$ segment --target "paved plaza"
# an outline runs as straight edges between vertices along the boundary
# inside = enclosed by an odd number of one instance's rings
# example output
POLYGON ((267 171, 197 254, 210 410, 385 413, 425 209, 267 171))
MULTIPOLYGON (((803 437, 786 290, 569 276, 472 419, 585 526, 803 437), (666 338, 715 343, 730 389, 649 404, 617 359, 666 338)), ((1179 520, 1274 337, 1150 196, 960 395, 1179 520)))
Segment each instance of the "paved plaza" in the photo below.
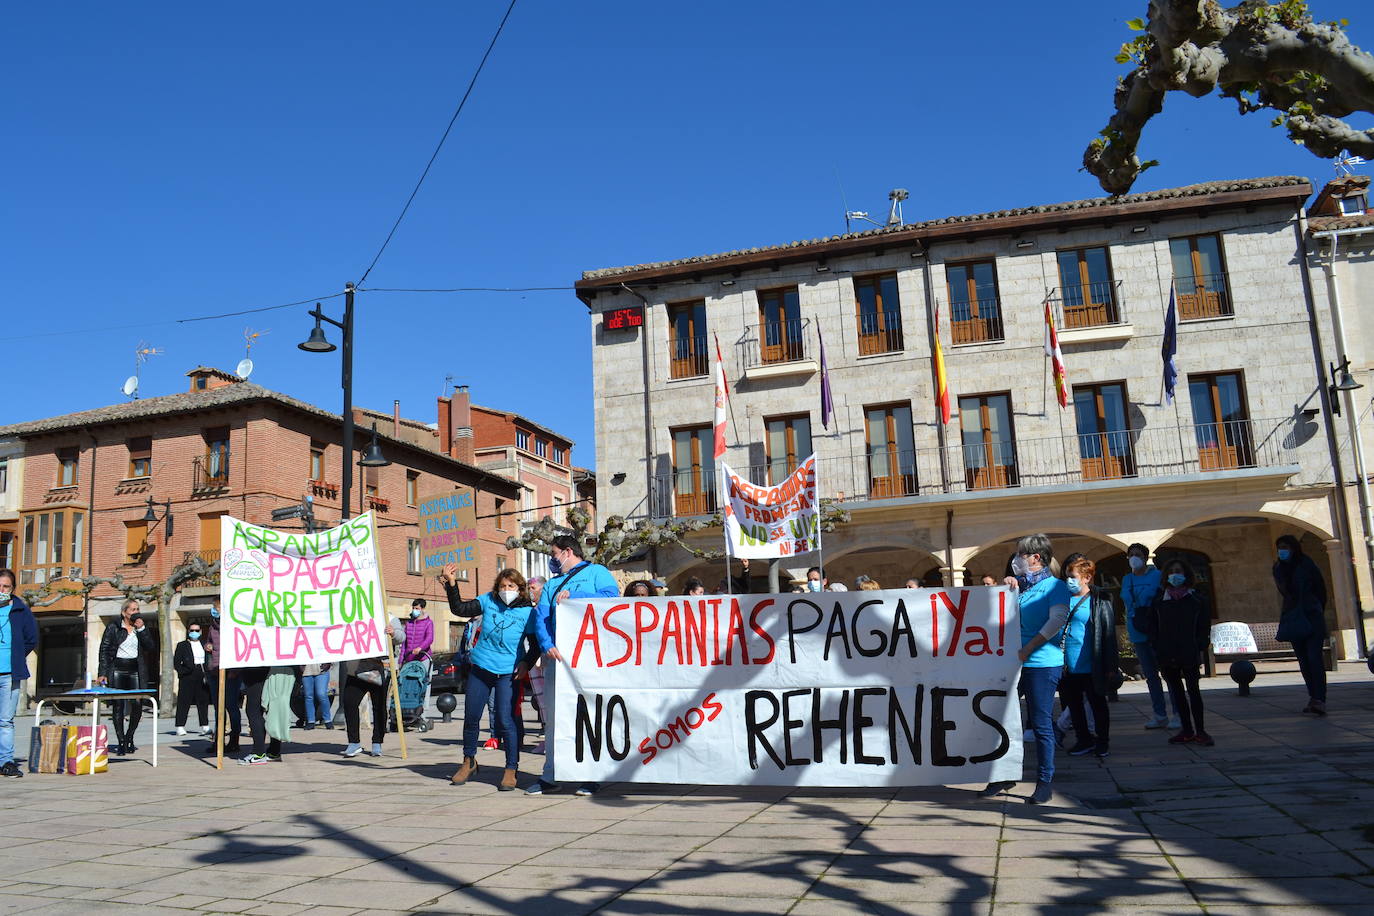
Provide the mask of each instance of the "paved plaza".
MULTIPOLYGON (((200 755, 202 740, 169 738, 157 770, 142 760, 115 760, 108 774, 83 777, 32 774, 1 784, 0 913, 141 913, 361 914, 366 913, 735 914, 1374 913, 1374 681, 1363 665, 1346 664, 1333 678, 1328 719, 1300 717, 1306 698, 1292 664, 1268 663, 1248 699, 1225 677, 1203 682, 1214 748, 1167 746, 1162 733, 1142 730, 1147 706, 1141 685, 1129 684, 1113 710, 1112 757, 1061 759, 1054 806, 1024 805, 1025 784, 998 801, 980 801, 968 787, 858 790, 612 785, 593 798, 496 792, 501 754, 483 750, 476 785, 450 787, 461 729, 457 721, 408 737, 411 756, 401 760, 392 734, 384 758, 340 758, 342 731, 297 731, 282 763, 215 771, 200 755)), ((531 782, 544 758, 526 754, 521 785, 531 782)))

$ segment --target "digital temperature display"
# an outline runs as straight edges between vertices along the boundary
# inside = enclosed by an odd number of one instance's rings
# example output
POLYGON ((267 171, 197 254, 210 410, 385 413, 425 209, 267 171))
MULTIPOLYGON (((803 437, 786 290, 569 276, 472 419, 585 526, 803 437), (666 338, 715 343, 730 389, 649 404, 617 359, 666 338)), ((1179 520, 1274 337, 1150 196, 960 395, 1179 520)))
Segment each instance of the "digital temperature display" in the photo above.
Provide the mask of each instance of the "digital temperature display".
POLYGON ((642 305, 634 307, 617 309, 605 313, 604 322, 604 328, 608 330, 614 330, 636 328, 642 327, 644 320, 644 309, 642 305))

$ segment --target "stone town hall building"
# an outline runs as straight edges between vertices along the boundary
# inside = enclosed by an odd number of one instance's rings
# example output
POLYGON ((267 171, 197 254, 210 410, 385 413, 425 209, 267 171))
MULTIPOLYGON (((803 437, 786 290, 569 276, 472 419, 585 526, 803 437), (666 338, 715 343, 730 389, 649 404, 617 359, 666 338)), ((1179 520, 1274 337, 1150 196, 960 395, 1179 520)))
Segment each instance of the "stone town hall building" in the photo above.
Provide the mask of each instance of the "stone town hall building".
MULTIPOLYGON (((1293 531, 1326 574, 1346 657, 1356 652, 1354 568, 1370 605, 1362 545, 1353 565, 1340 500, 1346 496, 1360 545, 1359 515, 1348 486, 1337 491, 1332 454, 1348 447, 1326 410, 1327 361, 1342 361, 1332 344, 1319 258, 1309 256, 1305 206, 1313 187, 1301 177, 1216 182, 1138 194, 951 217, 809 241, 586 272, 576 288, 592 315, 599 507, 602 516, 677 518, 714 513, 718 498, 712 461, 713 359, 718 338, 733 391, 727 462, 759 483, 776 482, 814 450, 823 495, 842 500, 853 521, 824 538, 824 566, 832 581, 867 575, 896 588, 910 578, 956 585, 1004 570, 1014 537, 1039 530, 1053 534, 1059 556, 1080 550, 1099 563, 1108 587, 1120 580, 1127 544, 1142 541, 1160 556, 1183 554, 1197 566, 1223 620, 1275 620, 1278 608, 1270 573, 1275 535, 1293 531), (1053 308, 1067 368, 1069 405, 1058 406, 1043 351, 1045 301, 1053 308), (1161 342, 1171 286, 1176 289, 1178 383, 1172 404, 1162 397, 1161 342), (932 344, 937 331, 944 350, 954 417, 942 426, 935 408, 932 344), (823 335, 836 410, 827 430, 820 417, 818 339, 823 335)), ((662 549, 641 562, 675 589, 691 574, 716 582, 723 566, 662 549)), ((813 554, 786 564, 782 581, 800 578, 813 554)), ((716 547, 718 529, 696 537, 716 547)))

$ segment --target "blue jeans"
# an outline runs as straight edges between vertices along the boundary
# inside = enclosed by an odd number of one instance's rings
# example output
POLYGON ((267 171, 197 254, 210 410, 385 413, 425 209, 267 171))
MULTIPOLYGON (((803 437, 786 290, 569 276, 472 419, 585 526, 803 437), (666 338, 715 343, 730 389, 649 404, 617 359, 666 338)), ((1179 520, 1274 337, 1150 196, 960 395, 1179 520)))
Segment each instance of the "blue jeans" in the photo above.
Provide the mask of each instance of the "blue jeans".
POLYGON ((14 749, 14 722, 22 680, 12 680, 10 673, 0 674, 0 765, 12 761, 14 749))
POLYGON ((491 696, 495 695, 496 713, 493 728, 504 742, 507 768, 514 769, 518 766, 519 749, 522 742, 519 727, 512 713, 513 685, 513 675, 508 673, 499 675, 474 665, 470 669, 466 685, 464 726, 463 730, 464 752, 465 757, 475 757, 480 730, 481 715, 491 696))
MULTIPOLYGON (((1155 651, 1149 643, 1132 643, 1140 666, 1142 677, 1146 682, 1154 714, 1158 718, 1166 717, 1165 693, 1158 667, 1155 651)), ((1176 698, 1171 695, 1170 700, 1173 706, 1173 713, 1176 718, 1180 714, 1176 698)))
POLYGON ((312 724, 318 721, 328 721, 330 717, 330 705, 328 692, 330 673, 326 671, 319 674, 302 677, 305 719, 308 724, 312 724))
POLYGON ((1327 681, 1323 660, 1323 653, 1325 634, 1318 631, 1307 637, 1292 640, 1291 644, 1299 665, 1302 676, 1310 698, 1319 702, 1326 703, 1327 681))
POLYGON ((1063 671, 1062 664, 1051 667, 1024 667, 1021 674, 1029 715, 1029 724, 1036 737, 1037 761, 1037 782, 1047 784, 1052 782, 1055 772, 1055 756, 1056 740, 1053 708, 1058 687, 1063 671))

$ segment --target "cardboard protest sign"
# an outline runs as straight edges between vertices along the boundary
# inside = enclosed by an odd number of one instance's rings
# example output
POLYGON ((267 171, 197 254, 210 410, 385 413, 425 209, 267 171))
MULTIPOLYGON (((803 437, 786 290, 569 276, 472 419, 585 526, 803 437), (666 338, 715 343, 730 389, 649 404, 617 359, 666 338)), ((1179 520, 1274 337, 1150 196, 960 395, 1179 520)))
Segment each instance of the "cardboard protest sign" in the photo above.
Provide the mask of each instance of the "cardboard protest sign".
POLYGON ((1213 650, 1216 654, 1231 654, 1254 653, 1258 651, 1257 645, 1250 627, 1242 622, 1225 622, 1211 625, 1210 639, 1213 650))
POLYGON ((556 626, 562 658, 555 679, 555 769, 558 780, 746 785, 876 786, 961 784, 1020 779, 1022 760, 1021 722, 1017 696, 1019 625, 1015 600, 1005 588, 900 590, 794 595, 577 599, 558 604, 556 626))
POLYGON ((329 530, 312 533, 275 531, 226 516, 221 517, 221 645, 217 647, 222 668, 337 662, 386 655, 387 613, 377 554, 374 516, 370 512, 329 530))
POLYGON ((426 574, 438 574, 446 564, 454 564, 461 570, 477 570, 479 563, 478 546, 479 542, 474 491, 468 487, 444 492, 421 499, 418 504, 418 519, 421 536, 421 569, 426 574))
POLYGON ((804 460, 786 480, 776 486, 768 487, 756 486, 722 463, 723 476, 726 489, 724 530, 730 555, 742 558, 772 558, 792 556, 818 550, 820 546, 819 512, 814 454, 804 460))

